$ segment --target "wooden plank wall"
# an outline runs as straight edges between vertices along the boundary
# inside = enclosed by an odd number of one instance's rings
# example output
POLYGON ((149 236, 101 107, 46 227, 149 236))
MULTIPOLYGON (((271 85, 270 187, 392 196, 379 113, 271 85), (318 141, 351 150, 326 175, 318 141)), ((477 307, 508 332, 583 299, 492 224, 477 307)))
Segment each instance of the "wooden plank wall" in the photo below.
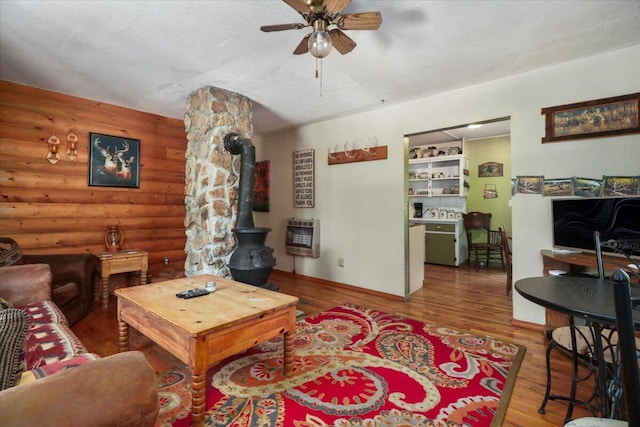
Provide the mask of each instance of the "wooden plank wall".
POLYGON ((186 136, 183 121, 142 112, 0 80, 0 235, 16 239, 25 254, 97 252, 105 250, 104 237, 107 224, 120 224, 124 235, 123 249, 136 248, 150 251, 149 272, 162 270, 164 257, 169 256, 171 268, 183 272, 185 257, 185 205, 184 201, 186 136), (90 132, 140 139, 140 189, 88 186, 88 152, 90 132), (55 166, 46 160, 48 149, 47 139, 55 134, 61 142, 59 150, 61 159, 55 166), (73 162, 66 157, 67 135, 72 132, 78 136, 78 158, 73 162))

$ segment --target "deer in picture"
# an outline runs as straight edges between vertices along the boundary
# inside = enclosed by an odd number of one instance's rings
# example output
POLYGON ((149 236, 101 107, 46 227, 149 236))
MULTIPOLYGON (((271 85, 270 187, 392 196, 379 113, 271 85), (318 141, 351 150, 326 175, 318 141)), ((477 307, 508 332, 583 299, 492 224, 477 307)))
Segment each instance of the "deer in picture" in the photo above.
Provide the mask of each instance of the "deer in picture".
POLYGON ((96 138, 94 144, 95 148, 99 151, 104 158, 104 171, 111 174, 115 175, 117 171, 117 167, 118 165, 116 156, 111 154, 109 151, 111 147, 108 145, 106 149, 99 145, 101 142, 100 138, 96 138))

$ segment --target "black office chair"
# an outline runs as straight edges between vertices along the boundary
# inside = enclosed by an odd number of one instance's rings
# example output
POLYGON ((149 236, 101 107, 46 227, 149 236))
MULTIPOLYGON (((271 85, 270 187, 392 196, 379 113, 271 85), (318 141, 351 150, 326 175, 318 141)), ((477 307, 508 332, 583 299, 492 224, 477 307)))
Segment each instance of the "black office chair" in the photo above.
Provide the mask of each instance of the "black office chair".
POLYGON ((618 335, 618 359, 621 372, 617 378, 621 378, 625 406, 624 417, 626 421, 590 417, 577 419, 565 424, 565 427, 594 427, 598 426, 617 427, 628 426, 635 427, 640 426, 640 405, 638 399, 640 395, 640 377, 638 369, 638 353, 634 331, 633 314, 634 308, 640 308, 640 298, 631 298, 629 276, 622 269, 617 269, 612 275, 612 279, 615 283, 613 291, 615 304, 616 318, 616 327, 618 335))

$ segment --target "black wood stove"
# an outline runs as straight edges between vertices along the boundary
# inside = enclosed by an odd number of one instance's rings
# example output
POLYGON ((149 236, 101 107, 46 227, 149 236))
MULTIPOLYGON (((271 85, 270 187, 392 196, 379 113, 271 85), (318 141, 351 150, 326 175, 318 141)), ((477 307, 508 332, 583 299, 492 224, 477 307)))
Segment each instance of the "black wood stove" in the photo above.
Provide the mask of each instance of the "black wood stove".
POLYGON ((238 200, 238 209, 236 227, 231 231, 235 234, 238 246, 231 255, 228 265, 234 280, 245 283, 265 288, 274 289, 273 285, 266 284, 275 263, 273 255, 273 249, 265 245, 266 236, 272 229, 261 227, 255 227, 252 212, 255 172, 255 149, 251 140, 234 133, 225 135, 224 142, 225 149, 232 154, 241 156, 241 161, 238 200))

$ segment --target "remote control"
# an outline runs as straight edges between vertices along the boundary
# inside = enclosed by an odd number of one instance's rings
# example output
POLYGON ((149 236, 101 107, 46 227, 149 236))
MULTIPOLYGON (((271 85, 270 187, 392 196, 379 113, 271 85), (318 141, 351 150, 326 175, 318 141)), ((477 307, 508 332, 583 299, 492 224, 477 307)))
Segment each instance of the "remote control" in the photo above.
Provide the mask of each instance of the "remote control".
POLYGON ((205 289, 199 288, 194 288, 196 289, 192 289, 180 292, 181 293, 176 294, 176 296, 180 298, 187 299, 193 298, 209 294, 210 292, 205 289))

